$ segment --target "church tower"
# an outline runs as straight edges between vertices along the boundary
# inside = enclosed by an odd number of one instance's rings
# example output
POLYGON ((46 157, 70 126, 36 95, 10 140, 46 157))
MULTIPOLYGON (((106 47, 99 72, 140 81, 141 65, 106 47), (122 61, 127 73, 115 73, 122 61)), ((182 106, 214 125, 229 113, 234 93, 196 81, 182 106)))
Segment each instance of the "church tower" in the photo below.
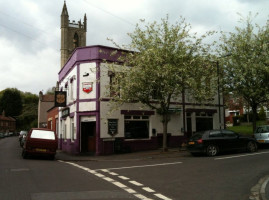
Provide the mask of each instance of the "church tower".
POLYGON ((81 21, 80 19, 77 23, 74 21, 70 22, 66 4, 65 0, 61 15, 61 68, 63 67, 69 58, 75 48, 79 47, 86 46, 86 38, 87 26, 87 22, 86 13, 84 16, 84 20, 82 25, 81 21))

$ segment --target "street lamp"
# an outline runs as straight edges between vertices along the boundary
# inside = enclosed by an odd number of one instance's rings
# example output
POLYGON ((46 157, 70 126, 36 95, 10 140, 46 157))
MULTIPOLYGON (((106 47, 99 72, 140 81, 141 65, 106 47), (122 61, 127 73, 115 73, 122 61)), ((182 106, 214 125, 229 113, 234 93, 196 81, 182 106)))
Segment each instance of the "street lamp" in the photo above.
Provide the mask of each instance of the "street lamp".
POLYGON ((220 98, 220 80, 219 67, 219 63, 218 59, 216 65, 217 63, 217 74, 218 78, 217 82, 218 86, 218 102, 219 116, 219 126, 221 130, 221 113, 220 98))
MULTIPOLYGON (((216 63, 217 67, 217 74, 218 78, 217 82, 218 86, 218 102, 219 118, 219 125, 220 129, 222 129, 221 124, 221 112, 220 97, 220 69, 219 62, 218 59, 216 63)), ((220 58, 222 58, 227 57, 233 55, 230 53, 228 53, 224 55, 219 57, 220 58)), ((223 121, 225 120, 224 118, 223 121)), ((224 105, 224 102, 223 103, 224 105)))

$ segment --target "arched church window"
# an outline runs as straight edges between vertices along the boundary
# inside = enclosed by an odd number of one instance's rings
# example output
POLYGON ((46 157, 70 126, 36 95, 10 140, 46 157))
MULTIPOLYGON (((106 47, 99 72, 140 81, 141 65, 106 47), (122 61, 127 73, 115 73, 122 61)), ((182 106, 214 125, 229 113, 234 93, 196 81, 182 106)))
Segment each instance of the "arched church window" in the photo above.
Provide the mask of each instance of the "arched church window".
POLYGON ((77 33, 74 34, 73 42, 74 48, 78 47, 79 45, 79 37, 77 33))

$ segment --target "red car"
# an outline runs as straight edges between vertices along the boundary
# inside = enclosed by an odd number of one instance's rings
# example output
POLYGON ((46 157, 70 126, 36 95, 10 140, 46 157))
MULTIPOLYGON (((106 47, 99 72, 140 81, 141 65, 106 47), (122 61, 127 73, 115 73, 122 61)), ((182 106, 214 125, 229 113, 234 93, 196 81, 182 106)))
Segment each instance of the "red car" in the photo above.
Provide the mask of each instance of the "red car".
POLYGON ((49 129, 39 128, 32 128, 26 136, 24 146, 23 144, 22 157, 25 159, 29 155, 42 155, 49 156, 52 160, 55 158, 56 152, 58 145, 58 140, 57 136, 54 131, 53 131, 49 129))

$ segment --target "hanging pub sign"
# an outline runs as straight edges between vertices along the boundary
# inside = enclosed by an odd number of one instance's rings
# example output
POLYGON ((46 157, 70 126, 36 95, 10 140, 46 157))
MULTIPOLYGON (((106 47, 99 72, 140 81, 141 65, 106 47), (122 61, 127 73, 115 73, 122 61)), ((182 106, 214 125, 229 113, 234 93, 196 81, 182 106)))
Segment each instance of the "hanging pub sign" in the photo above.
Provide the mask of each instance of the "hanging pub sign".
POLYGON ((88 93, 90 93, 93 89, 93 82, 83 82, 82 84, 82 88, 83 92, 88 93))
POLYGON ((118 119, 108 119, 108 134, 112 136, 116 135, 118 132, 118 119))
POLYGON ((64 91, 55 91, 55 102, 54 100, 55 104, 55 107, 66 107, 66 92, 64 91))

